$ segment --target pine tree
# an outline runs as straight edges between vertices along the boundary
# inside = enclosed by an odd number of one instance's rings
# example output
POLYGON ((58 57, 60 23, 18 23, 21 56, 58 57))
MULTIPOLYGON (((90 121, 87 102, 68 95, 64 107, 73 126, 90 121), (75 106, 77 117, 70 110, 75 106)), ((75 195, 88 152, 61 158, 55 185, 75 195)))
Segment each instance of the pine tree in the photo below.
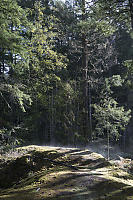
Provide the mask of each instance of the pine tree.
MULTIPOLYGON (((22 71, 22 67, 24 66, 23 60, 23 56, 25 51, 22 34, 24 29, 24 27, 26 24, 26 18, 24 15, 24 10, 20 7, 18 6, 16 1, 5 0, 0 2, 1 6, 1 11, 0 9, 1 14, 0 25, 1 29, 0 30, 0 35, 1 39, 0 42, 1 52, 0 67, 0 71, 1 97, 5 103, 9 107, 10 104, 8 100, 6 102, 6 97, 4 97, 5 93, 10 96, 10 95, 13 96, 14 101, 16 100, 22 109, 25 110, 23 104, 25 97, 28 101, 28 95, 24 94, 23 87, 22 85, 17 82, 22 71)), ((9 97, 10 101, 12 100, 9 97)))
POLYGON ((1 128, 0 134, 5 134, 5 137, 11 136, 11 130, 20 123, 21 119, 22 113, 26 111, 27 107, 30 106, 32 101, 28 92, 27 88, 22 79, 22 75, 27 67, 25 61, 24 63, 26 50, 25 45, 25 32, 27 24, 26 12, 19 6, 15 0, 11 1, 12 0, 4 0, 0 2, 1 7, 0 10, 1 19, 0 17, 0 108, 1 112, 0 119, 1 123, 0 124, 0 130, 1 128))
POLYGON ((31 113, 31 120, 35 120, 34 126, 30 121, 31 125, 31 129, 36 129, 36 136, 43 142, 47 142, 52 143, 55 138, 54 131, 55 133, 54 127, 56 126, 54 118, 56 117, 55 114, 56 105, 55 104, 55 97, 57 88, 61 86, 62 82, 61 78, 61 74, 64 69, 65 72, 66 64, 66 58, 62 54, 57 52, 55 46, 55 39, 57 34, 55 30, 56 28, 56 19, 52 12, 46 13, 47 7, 42 4, 41 1, 37 1, 33 7, 30 19, 33 24, 31 27, 31 37, 28 44, 29 65, 28 76, 29 81, 28 85, 33 99, 33 105, 31 113), (38 129, 38 120, 41 125, 38 129), (30 86, 32 82, 32 87, 30 86), (40 110, 42 107, 42 111, 40 110), (31 17, 34 16, 34 20, 33 17, 31 17), (46 118, 44 119, 41 118, 46 118))

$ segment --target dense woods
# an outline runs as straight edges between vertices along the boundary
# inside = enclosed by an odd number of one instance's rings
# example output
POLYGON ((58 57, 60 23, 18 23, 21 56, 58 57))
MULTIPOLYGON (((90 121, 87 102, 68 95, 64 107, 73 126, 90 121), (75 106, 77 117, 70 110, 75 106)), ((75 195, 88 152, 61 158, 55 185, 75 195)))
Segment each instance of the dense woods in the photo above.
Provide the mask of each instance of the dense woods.
POLYGON ((75 1, 43 0, 0 0, 0 104, 0 136, 1 150, 18 145, 34 143, 39 144, 55 144, 79 146, 85 146, 90 142, 97 140, 99 138, 107 139, 109 142, 118 143, 122 148, 129 147, 129 143, 133 140, 132 132, 133 122, 132 117, 133 103, 133 7, 132 0, 110 1, 102 0, 79 0, 75 1))

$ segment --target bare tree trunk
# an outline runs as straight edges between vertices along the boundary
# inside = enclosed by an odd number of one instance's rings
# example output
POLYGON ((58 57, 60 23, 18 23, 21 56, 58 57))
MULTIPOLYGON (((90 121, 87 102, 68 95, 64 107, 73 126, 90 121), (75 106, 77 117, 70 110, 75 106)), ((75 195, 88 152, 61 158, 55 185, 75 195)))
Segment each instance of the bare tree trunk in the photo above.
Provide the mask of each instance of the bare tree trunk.
POLYGON ((107 131, 107 149, 108 147, 107 159, 110 160, 110 135, 108 134, 110 134, 108 129, 107 131))
POLYGON ((88 93, 89 99, 89 128, 90 132, 89 133, 91 142, 92 140, 92 109, 91 105, 92 101, 91 92, 91 83, 89 83, 89 95, 88 93))
POLYGON ((133 0, 129 0, 130 13, 131 21, 131 25, 133 31, 133 0))
POLYGON ((5 63, 4 54, 4 50, 3 48, 2 57, 2 73, 4 76, 5 72, 5 63))
POLYGON ((51 132, 50 139, 50 143, 53 144, 55 143, 54 138, 54 96, 53 91, 52 89, 51 100, 51 132))
MULTIPOLYGON (((83 86, 82 90, 83 88, 83 119, 81 120, 84 120, 83 127, 83 135, 86 141, 87 141, 88 137, 89 126, 88 119, 88 51, 87 42, 87 38, 85 33, 83 33, 82 36, 82 65, 83 86)), ((86 15, 85 0, 82 0, 82 21, 85 22, 86 20, 86 15)))
POLYGON ((49 94, 49 124, 48 137, 47 136, 48 140, 49 145, 51 142, 51 99, 49 94))

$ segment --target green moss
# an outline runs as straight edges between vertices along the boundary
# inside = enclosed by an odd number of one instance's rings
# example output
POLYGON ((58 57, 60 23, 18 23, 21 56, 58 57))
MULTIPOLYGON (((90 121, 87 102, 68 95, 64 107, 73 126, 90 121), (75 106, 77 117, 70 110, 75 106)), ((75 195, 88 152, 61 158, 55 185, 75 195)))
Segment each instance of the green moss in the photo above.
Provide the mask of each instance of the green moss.
POLYGON ((105 199, 109 200, 118 199, 120 200, 133 199, 133 179, 131 175, 112 165, 104 158, 96 154, 90 154, 86 151, 81 150, 81 153, 79 149, 77 154, 71 154, 71 150, 62 150, 55 148, 50 148, 30 146, 31 147, 20 148, 18 158, 10 160, 10 162, 6 162, 0 170, 0 184, 1 188, 4 187, 0 191, 0 200, 45 200, 43 199, 52 200, 69 200, 98 199, 105 199), (73 170, 69 167, 64 166, 63 163, 67 163, 69 165, 73 165, 77 166, 79 170, 73 170), (62 165, 57 165, 58 161, 62 163, 62 165), (50 160, 56 161, 55 163, 50 160))
POLYGON ((60 155, 60 154, 55 151, 40 151, 42 152, 37 151, 33 150, 35 151, 32 151, 26 155, 24 155, 21 157, 16 158, 16 159, 11 161, 4 166, 0 171, 0 187, 3 188, 7 188, 13 185, 17 182, 20 182, 21 180, 21 179, 25 178, 34 173, 42 169, 42 168, 46 170, 53 167, 53 163, 48 160, 44 159, 47 158, 49 158, 53 160, 61 156, 60 155))

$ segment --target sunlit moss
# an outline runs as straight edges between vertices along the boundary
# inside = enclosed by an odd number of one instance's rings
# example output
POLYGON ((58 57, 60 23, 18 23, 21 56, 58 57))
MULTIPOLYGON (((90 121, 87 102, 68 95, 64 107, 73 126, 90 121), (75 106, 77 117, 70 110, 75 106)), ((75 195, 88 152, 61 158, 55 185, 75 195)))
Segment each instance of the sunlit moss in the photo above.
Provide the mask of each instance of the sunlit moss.
MULTIPOLYGON (((133 180, 132 175, 123 170, 107 161, 104 157, 98 154, 89 152, 88 150, 66 149, 48 147, 28 146, 16 150, 18 153, 18 157, 14 158, 8 155, 10 158, 10 162, 5 165, 0 171, 5 169, 5 180, 8 182, 4 185, 5 189, 4 188, 0 190, 0 200, 43 200, 45 199, 50 200, 77 200, 90 199, 94 200, 103 199, 111 200, 116 199, 120 200, 129 199, 133 199, 133 180), (77 167, 78 171, 71 168, 72 165, 77 167), (9 175, 9 179, 6 179, 6 173, 8 177, 9 175), (18 173, 18 177, 15 180, 15 177, 18 173), (65 167, 64 163, 69 164, 65 167), (16 174, 13 176, 14 171, 16 174), (43 158, 49 158, 44 160, 43 158), (52 164, 52 160, 57 162, 53 162, 52 164), (21 173, 18 172, 21 170, 21 173)), ((5 181, 3 180, 1 174, 0 179, 0 184, 5 181)))

